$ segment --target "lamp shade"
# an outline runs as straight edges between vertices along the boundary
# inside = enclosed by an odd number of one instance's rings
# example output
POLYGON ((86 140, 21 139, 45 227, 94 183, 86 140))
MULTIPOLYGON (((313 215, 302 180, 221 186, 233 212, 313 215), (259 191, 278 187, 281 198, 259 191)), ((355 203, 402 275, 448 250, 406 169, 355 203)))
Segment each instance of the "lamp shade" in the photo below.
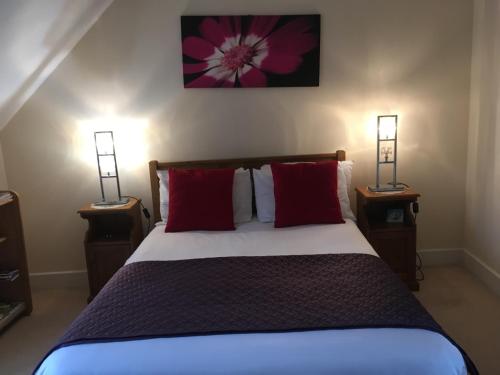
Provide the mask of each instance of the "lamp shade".
POLYGON ((110 155, 114 154, 114 145, 113 136, 111 131, 106 131, 104 132, 96 132, 95 134, 95 138, 97 153, 100 155, 110 155))
POLYGON ((116 175, 116 170, 115 159, 113 155, 100 155, 99 158, 100 169, 101 177, 115 177, 116 175))
POLYGON ((396 135, 397 121, 397 116, 395 115, 389 115, 387 116, 380 116, 379 119, 379 139, 382 140, 389 140, 395 139, 396 135))
POLYGON ((111 206, 125 204, 128 202, 128 198, 121 196, 121 192, 118 173, 114 143, 113 131, 99 131, 94 133, 95 144, 97 157, 100 184, 102 196, 102 201, 94 203, 94 205, 105 206, 111 206), (119 199, 115 201, 106 201, 105 192, 103 181, 105 179, 111 179, 116 179, 116 185, 119 199))
POLYGON ((397 161, 398 115, 382 115, 377 117, 377 140, 376 185, 368 187, 370 191, 378 192, 393 191, 400 191, 404 189, 403 185, 398 183, 396 173, 397 161), (382 166, 392 166, 392 182, 385 184, 380 184, 380 170, 382 166))

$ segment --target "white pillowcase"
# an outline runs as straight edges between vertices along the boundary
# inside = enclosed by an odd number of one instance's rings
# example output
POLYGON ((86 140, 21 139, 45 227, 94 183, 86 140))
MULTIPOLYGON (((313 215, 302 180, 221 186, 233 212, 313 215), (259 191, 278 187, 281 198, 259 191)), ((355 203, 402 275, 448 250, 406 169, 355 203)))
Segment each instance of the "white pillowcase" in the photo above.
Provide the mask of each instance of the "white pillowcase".
MULTIPOLYGON (((274 182, 270 165, 265 165, 258 169, 254 169, 253 172, 255 193, 257 213, 259 221, 264 222, 274 222, 275 218, 275 209, 274 182)), ((355 217, 350 206, 350 201, 348 195, 351 183, 353 161, 342 161, 338 163, 337 180, 337 192, 341 208, 342 216, 345 219, 350 219, 355 220, 355 217)))
POLYGON ((254 169, 253 172, 256 206, 258 220, 261 222, 274 222, 275 218, 275 206, 274 185, 272 171, 269 165, 265 165, 258 169, 254 169))
MULTIPOLYGON (((235 224, 238 224, 251 221, 252 217, 252 189, 251 182, 250 171, 240 168, 235 171, 233 186, 233 212, 235 224)), ((157 173, 159 179, 160 205, 160 212, 162 221, 166 223, 168 218, 169 197, 168 184, 168 170, 158 170, 157 173)))

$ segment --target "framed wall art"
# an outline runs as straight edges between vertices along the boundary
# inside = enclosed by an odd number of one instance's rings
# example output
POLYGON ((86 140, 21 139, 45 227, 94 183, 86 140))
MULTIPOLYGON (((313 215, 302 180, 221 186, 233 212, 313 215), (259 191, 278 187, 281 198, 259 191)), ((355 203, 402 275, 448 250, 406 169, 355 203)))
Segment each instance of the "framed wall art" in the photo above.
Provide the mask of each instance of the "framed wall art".
POLYGON ((184 87, 190 88, 288 87, 319 86, 320 29, 320 15, 286 15, 284 16, 181 16, 181 23, 184 87))

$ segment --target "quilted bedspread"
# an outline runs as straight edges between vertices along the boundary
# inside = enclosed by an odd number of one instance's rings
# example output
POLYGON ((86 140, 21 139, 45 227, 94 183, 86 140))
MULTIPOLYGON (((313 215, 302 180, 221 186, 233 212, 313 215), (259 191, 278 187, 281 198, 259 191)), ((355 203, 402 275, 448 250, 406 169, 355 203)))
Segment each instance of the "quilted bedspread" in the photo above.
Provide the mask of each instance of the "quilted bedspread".
POLYGON ((476 374, 477 370, 464 351, 444 333, 442 329, 408 289, 380 258, 364 254, 327 254, 320 255, 242 257, 228 257, 169 261, 151 261, 132 263, 121 268, 72 324, 52 351, 60 347, 87 343, 191 335, 336 329, 371 328, 418 328, 437 332, 446 337, 461 351, 470 373, 476 374))

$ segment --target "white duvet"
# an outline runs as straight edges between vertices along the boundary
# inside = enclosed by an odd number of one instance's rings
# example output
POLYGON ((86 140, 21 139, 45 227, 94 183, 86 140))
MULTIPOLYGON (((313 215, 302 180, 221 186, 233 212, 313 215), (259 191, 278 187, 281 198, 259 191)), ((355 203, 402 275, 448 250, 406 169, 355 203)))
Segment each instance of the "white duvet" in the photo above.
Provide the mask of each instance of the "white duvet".
POLYGON ((274 228, 272 223, 262 223, 258 221, 252 221, 241 225, 234 231, 211 232, 207 231, 168 233, 164 233, 164 225, 158 225, 145 239, 137 250, 129 259, 127 263, 140 261, 173 260, 216 257, 239 256, 303 255, 310 254, 349 253, 362 253, 376 255, 375 251, 357 228, 356 223, 347 219, 345 224, 337 225, 313 225, 282 228, 274 228))
MULTIPOLYGON (((468 374, 460 352, 447 339, 436 333, 418 329, 390 329, 380 328, 271 333, 214 335, 138 340, 119 342, 77 345, 58 349, 45 360, 36 374, 100 374, 253 375, 388 374, 425 375, 468 374)), ((233 232, 200 232, 164 233, 164 226, 157 226, 146 238, 127 263, 144 261, 185 259, 232 256, 256 256, 342 253, 359 253, 377 255, 352 221, 348 220, 346 224, 332 225, 317 225, 275 229, 270 225, 254 221, 241 225, 233 232)))

